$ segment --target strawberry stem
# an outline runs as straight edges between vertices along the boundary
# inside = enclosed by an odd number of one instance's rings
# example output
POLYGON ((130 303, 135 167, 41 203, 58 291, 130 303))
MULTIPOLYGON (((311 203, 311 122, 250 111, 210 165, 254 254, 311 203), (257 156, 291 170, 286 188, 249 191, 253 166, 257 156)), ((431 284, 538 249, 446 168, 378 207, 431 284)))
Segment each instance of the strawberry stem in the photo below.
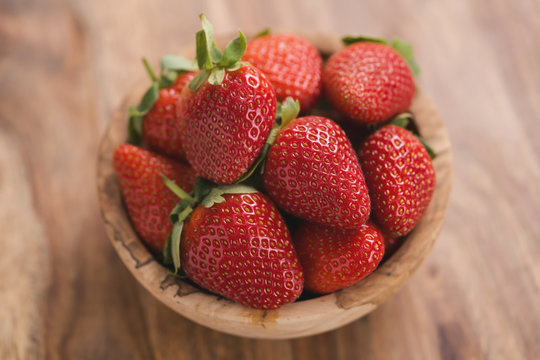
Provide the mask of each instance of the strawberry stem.
POLYGON ((164 175, 160 174, 162 178, 164 183, 167 187, 168 188, 181 199, 191 201, 189 202, 194 203, 196 200, 182 189, 175 183, 164 175))

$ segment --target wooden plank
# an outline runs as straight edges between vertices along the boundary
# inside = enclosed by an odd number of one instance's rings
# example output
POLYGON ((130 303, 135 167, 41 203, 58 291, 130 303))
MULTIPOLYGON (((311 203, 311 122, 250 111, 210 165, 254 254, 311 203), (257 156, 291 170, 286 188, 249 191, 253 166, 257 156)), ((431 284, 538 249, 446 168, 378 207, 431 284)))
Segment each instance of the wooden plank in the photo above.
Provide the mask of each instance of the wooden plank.
POLYGON ((25 358, 38 358, 44 355, 44 314, 47 289, 50 284, 48 238, 41 221, 32 202, 32 190, 23 155, 15 142, 4 129, 0 134, 0 205, 0 251, 2 255, 0 263, 0 302, 1 306, 0 337, 0 359, 25 358))
POLYGON ((166 358, 201 359, 333 359, 416 359, 459 358, 534 359, 540 357, 540 262, 540 225, 536 218, 540 210, 540 127, 537 122, 540 111, 540 4, 536 1, 418 1, 370 2, 318 0, 265 2, 233 1, 180 2, 169 0, 146 2, 127 1, 10 0, 0 2, 0 248, 10 247, 0 255, 0 276, 0 358, 90 358, 137 359, 166 358), (339 34, 360 33, 401 37, 414 43, 421 70, 420 85, 435 102, 448 128, 453 147, 455 171, 450 208, 441 235, 424 264, 401 291, 367 317, 334 332, 291 341, 248 340, 218 333, 190 322, 157 302, 128 273, 107 241, 98 211, 94 181, 98 140, 120 99, 144 74, 139 58, 146 56, 156 65, 161 54, 174 52, 193 40, 193 32, 198 29, 197 15, 203 10, 215 24, 216 31, 256 30, 265 26, 334 32, 339 34), (33 263, 19 260, 24 254, 32 254, 33 263))

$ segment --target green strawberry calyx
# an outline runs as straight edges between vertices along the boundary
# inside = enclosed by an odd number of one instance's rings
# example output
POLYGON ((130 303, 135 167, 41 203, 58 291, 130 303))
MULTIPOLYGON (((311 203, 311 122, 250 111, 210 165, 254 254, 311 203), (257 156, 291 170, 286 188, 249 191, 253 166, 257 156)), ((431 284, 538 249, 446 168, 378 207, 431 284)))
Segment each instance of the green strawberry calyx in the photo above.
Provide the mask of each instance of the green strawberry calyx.
POLYGON ((225 201, 223 195, 228 194, 239 194, 254 193, 258 191, 250 186, 242 184, 233 184, 231 185, 219 186, 212 189, 205 198, 201 200, 201 205, 208 208, 212 207, 215 203, 221 203, 225 201))
POLYGON ((300 105, 299 101, 294 99, 291 97, 287 97, 282 103, 278 103, 276 114, 276 120, 272 129, 269 134, 267 139, 259 156, 255 161, 250 168, 236 183, 242 183, 249 179, 255 172, 257 168, 261 168, 261 174, 264 170, 264 162, 268 153, 268 152, 275 141, 279 132, 293 120, 297 117, 300 111, 300 105))
POLYGON ((247 45, 247 39, 240 30, 237 37, 230 41, 223 52, 220 51, 215 41, 213 31, 213 27, 203 13, 200 17, 202 29, 196 33, 196 54, 197 64, 200 71, 198 75, 190 82, 189 86, 191 90, 195 91, 206 81, 213 85, 218 85, 222 83, 226 71, 234 71, 242 67, 245 63, 240 61, 245 52, 247 45))
POLYGON ((269 28, 265 28, 257 32, 253 37, 254 39, 270 35, 271 33, 271 29, 269 28))
POLYGON ((414 50, 412 45, 397 38, 395 38, 389 43, 384 39, 368 36, 358 35, 360 36, 346 36, 342 38, 342 41, 345 46, 360 42, 372 42, 390 46, 392 48, 403 57, 408 64, 414 76, 418 76, 420 74, 420 70, 418 65, 414 59, 414 50))
POLYGON ((341 39, 344 45, 347 46, 355 43, 362 42, 372 42, 387 45, 387 41, 384 39, 379 38, 370 36, 360 35, 350 35, 346 36, 341 39))
POLYGON ((196 207, 200 205, 205 207, 210 208, 215 204, 227 201, 222 195, 229 194, 245 194, 258 192, 255 188, 243 184, 221 185, 219 186, 210 181, 200 177, 196 180, 193 191, 188 194, 175 183, 163 175, 161 176, 166 187, 179 197, 180 201, 171 212, 169 217, 172 224, 173 228, 167 239, 163 253, 163 261, 165 265, 172 265, 174 268, 174 274, 177 275, 181 266, 180 249, 180 244, 182 232, 184 224, 196 207))
POLYGON ((409 112, 404 112, 406 113, 401 113, 393 117, 388 123, 389 124, 395 125, 403 128, 407 128, 407 127, 414 118, 413 114, 409 112))
POLYGON ((143 58, 143 64, 152 83, 142 97, 141 100, 137 106, 129 108, 128 130, 129 142, 135 145, 140 145, 142 141, 142 128, 144 116, 152 109, 159 96, 159 90, 173 85, 179 75, 184 72, 195 71, 197 68, 193 61, 174 55, 166 55, 161 58, 160 65, 161 65, 160 76, 156 76, 147 60, 143 58))
MULTIPOLYGON (((408 131, 407 126, 409 125, 410 121, 414 120, 413 114, 409 112, 405 112, 407 113, 402 113, 397 115, 389 121, 386 125, 395 125, 407 129, 408 131)), ((429 155, 431 160, 435 159, 437 155, 433 149, 426 141, 423 137, 418 134, 414 133, 413 134, 417 139, 424 147, 429 155)))

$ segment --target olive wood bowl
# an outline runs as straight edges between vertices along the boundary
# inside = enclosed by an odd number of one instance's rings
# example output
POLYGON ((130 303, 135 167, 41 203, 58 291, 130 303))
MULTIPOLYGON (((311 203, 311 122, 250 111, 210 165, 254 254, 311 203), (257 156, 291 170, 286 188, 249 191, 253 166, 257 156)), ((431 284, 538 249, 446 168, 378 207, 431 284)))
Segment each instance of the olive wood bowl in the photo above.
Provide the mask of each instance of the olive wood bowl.
MULTIPOLYGON (((418 89, 411 108, 419 132, 437 153, 434 163, 437 184, 430 204, 421 220, 399 249, 370 275, 352 286, 333 293, 288 304, 276 310, 265 311, 251 309, 217 295, 200 289, 174 276, 156 260, 142 243, 131 224, 122 199, 119 183, 113 167, 112 158, 114 149, 127 140, 127 130, 128 107, 136 105, 148 84, 147 80, 127 95, 115 112, 100 142, 97 169, 97 181, 100 207, 107 233, 114 248, 125 265, 133 275, 153 296, 176 312, 195 322, 219 331, 244 337, 274 339, 285 339, 313 335, 341 327, 369 313, 393 294, 407 281, 422 262, 434 244, 443 223, 451 189, 452 159, 450 142, 444 126, 434 106, 424 93, 418 89)), ((302 34, 324 53, 333 53, 341 47, 339 37, 322 34, 302 34)), ((185 56, 193 56, 193 49, 186 49, 180 53, 185 56)))

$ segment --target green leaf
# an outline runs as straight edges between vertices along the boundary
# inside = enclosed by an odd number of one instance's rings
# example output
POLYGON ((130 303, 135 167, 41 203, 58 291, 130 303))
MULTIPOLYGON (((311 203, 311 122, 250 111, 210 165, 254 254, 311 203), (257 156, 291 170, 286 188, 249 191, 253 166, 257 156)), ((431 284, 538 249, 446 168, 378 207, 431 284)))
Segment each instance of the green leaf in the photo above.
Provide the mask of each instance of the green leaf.
POLYGON ((169 218, 172 224, 177 223, 175 222, 183 221, 190 215, 193 210, 192 205, 196 204, 197 203, 187 199, 182 199, 173 209, 169 215, 169 218))
POLYGON ((219 187, 220 191, 222 191, 222 194, 240 194, 255 193, 259 192, 258 190, 250 186, 242 184, 232 184, 228 185, 224 185, 219 187))
POLYGON ((193 91, 195 91, 206 81, 207 81, 210 75, 210 71, 205 69, 197 74, 189 84, 189 88, 193 91))
POLYGON ((140 112, 137 108, 130 107, 128 112, 129 112, 130 117, 131 116, 140 116, 144 115, 144 114, 140 112))
POLYGON ((171 233, 171 256, 175 271, 175 275, 181 266, 180 253, 180 243, 184 222, 178 222, 174 224, 173 229, 171 233))
POLYGON ((230 72, 231 72, 235 71, 239 69, 249 63, 246 62, 244 61, 239 61, 226 69, 230 72))
POLYGON ((133 115, 129 117, 128 122, 128 131, 129 141, 131 144, 138 145, 142 142, 142 128, 143 116, 135 115, 133 115))
POLYGON ((204 14, 200 14, 200 18, 202 27, 205 34, 207 50, 209 55, 210 61, 212 65, 217 64, 221 61, 223 55, 217 46, 214 37, 213 31, 213 27, 204 14))
POLYGON ((153 106, 159 97, 159 86, 157 82, 153 82, 152 85, 146 92, 143 96, 137 108, 137 109, 140 113, 142 115, 146 114, 153 106))
POLYGON ((386 40, 374 37, 367 36, 363 36, 359 35, 361 36, 346 36, 342 38, 342 41, 345 46, 351 45, 351 44, 359 42, 371 42, 383 44, 387 44, 386 40))
POLYGON ((276 122, 269 135, 267 139, 259 156, 248 170, 240 179, 236 181, 237 184, 241 183, 249 179, 260 165, 261 169, 263 164, 270 149, 281 129, 280 125, 276 122))
POLYGON ((201 201, 201 205, 205 207, 209 208, 215 204, 216 203, 221 203, 225 201, 225 200, 221 195, 224 193, 219 189, 221 188, 213 188, 207 196, 201 201))
MULTIPOLYGON (((388 124, 395 125, 404 128, 406 128, 409 124, 414 118, 412 113, 406 112, 397 115, 388 122, 388 124)), ((428 145, 424 138, 419 135, 413 134, 419 141, 423 145, 431 159, 435 159, 436 155, 435 151, 428 145)))
POLYGON ((409 66, 414 76, 418 76, 420 72, 419 66, 417 64, 414 59, 414 50, 411 44, 405 42, 400 40, 401 39, 394 38, 391 43, 391 47, 395 50, 405 59, 409 66))
POLYGON ((405 128, 409 125, 409 121, 413 119, 413 115, 411 113, 407 112, 399 114, 390 120, 388 123, 389 124, 395 125, 400 127, 405 128))
POLYGON ((206 69, 210 69, 212 66, 208 52, 206 35, 204 31, 203 30, 196 32, 196 56, 198 67, 200 70, 206 69))
POLYGON ((178 76, 178 72, 173 70, 163 70, 159 82, 159 87, 160 89, 167 88, 173 85, 174 85, 175 82, 178 76))
POLYGON ((278 135, 282 128, 282 126, 280 125, 273 127, 265 143, 265 145, 268 145, 268 147, 272 146, 276 139, 278 135))
POLYGON ((202 200, 201 205, 208 208, 212 207, 215 203, 221 203, 225 201, 225 198, 221 195, 228 194, 237 194, 254 193, 258 192, 255 188, 242 184, 231 184, 233 185, 228 185, 216 187, 212 189, 208 195, 202 200))
POLYGON ((216 187, 218 185, 213 182, 209 180, 203 178, 199 176, 195 181, 194 185, 193 196, 195 197, 196 201, 199 201, 208 195, 212 188, 216 187))
POLYGON ((239 31, 239 35, 230 42, 225 49, 223 57, 220 62, 219 65, 227 68, 232 66, 240 60, 244 54, 247 46, 247 41, 243 33, 239 31))
POLYGON ((143 58, 142 60, 145 68, 150 78, 151 78, 152 82, 156 82, 157 80, 157 78, 152 69, 149 63, 146 58, 143 58))
POLYGON ((435 151, 427 143, 424 138, 420 136, 415 134, 414 136, 417 138, 424 147, 432 160, 436 158, 437 155, 435 151))
POLYGON ((159 87, 157 82, 153 82, 151 87, 146 91, 141 100, 137 108, 130 108, 129 113, 130 115, 128 119, 128 132, 129 142, 133 144, 138 145, 142 142, 142 128, 143 124, 144 116, 148 111, 150 111, 159 96, 159 87))
POLYGON ((208 82, 213 85, 220 85, 223 81, 225 74, 225 69, 220 67, 216 67, 211 70, 208 78, 208 82))
POLYGON ((256 34, 255 34, 253 38, 257 38, 269 35, 271 32, 270 28, 266 28, 260 31, 256 34))
POLYGON ((189 204, 178 216, 178 221, 180 222, 184 222, 189 216, 193 211, 194 210, 189 204))
POLYGON ((174 55, 166 55, 162 57, 160 62, 162 69, 166 70, 185 71, 193 71, 197 70, 197 67, 193 61, 180 56, 174 55))
POLYGON ((413 48, 411 44, 402 41, 399 39, 395 38, 392 40, 391 47, 393 48, 401 55, 404 57, 412 57, 413 55, 413 48))
POLYGON ((171 265, 173 264, 171 250, 171 232, 168 236, 164 246, 163 253, 163 261, 164 265, 171 265))
POLYGON ((277 103, 276 112, 276 123, 281 124, 282 112, 282 106, 281 102, 279 102, 277 103))
POLYGON ((260 154, 245 174, 241 178, 236 181, 236 184, 242 183, 251 178, 251 177, 255 172, 257 168, 260 168, 262 172, 267 155, 271 147, 275 141, 279 133, 284 126, 298 116, 300 108, 299 100, 295 100, 291 97, 287 97, 282 104, 278 102, 276 112, 276 119, 260 154), (285 119, 285 122, 282 120, 285 119))
POLYGON ((182 189, 175 183, 164 175, 160 173, 160 175, 164 183, 168 189, 169 189, 182 200, 186 199, 192 202, 195 202, 195 199, 192 197, 182 189))
POLYGON ((268 150, 265 151, 266 144, 265 144, 261 153, 254 163, 252 165, 248 170, 241 178, 236 181, 237 184, 241 183, 245 181, 251 177, 255 171, 263 161, 265 158, 266 153, 267 154, 268 150))
POLYGON ((299 101, 294 99, 291 97, 287 97, 283 102, 281 108, 281 128, 285 127, 289 122, 296 118, 300 111, 300 105, 299 101))

